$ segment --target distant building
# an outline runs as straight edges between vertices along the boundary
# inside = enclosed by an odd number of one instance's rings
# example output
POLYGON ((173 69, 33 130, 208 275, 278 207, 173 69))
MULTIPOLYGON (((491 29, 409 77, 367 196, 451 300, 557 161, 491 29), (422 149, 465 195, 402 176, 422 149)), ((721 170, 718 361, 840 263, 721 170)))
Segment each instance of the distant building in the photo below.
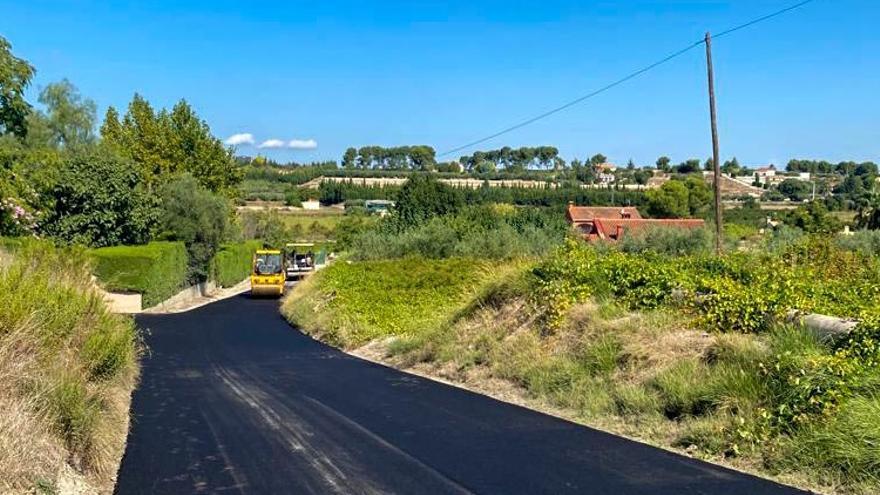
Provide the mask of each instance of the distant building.
POLYGON ((608 163, 604 163, 596 165, 597 179, 598 183, 604 185, 608 185, 614 183, 616 179, 615 173, 617 169, 615 165, 608 163))
POLYGON ((757 168, 754 175, 757 182, 762 185, 772 181, 772 180, 776 175, 776 169, 774 165, 768 165, 770 166, 757 168))
POLYGON ((320 209, 320 204, 318 200, 314 199, 308 199, 310 200, 302 201, 301 204, 302 208, 306 210, 316 210, 320 209))
POLYGON ((616 241, 622 238, 626 233, 636 231, 655 226, 678 228, 697 228, 705 226, 705 222, 700 219, 644 219, 635 207, 581 207, 569 204, 567 211, 568 222, 581 233, 584 239, 591 242, 601 240, 616 241))

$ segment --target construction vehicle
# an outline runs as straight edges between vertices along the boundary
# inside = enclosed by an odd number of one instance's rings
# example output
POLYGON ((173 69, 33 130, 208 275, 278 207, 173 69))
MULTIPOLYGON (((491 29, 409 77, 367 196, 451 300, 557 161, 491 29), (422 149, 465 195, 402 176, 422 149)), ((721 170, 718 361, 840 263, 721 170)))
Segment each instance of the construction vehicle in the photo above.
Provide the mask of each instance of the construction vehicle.
POLYGON ((285 258, 284 254, 281 250, 271 249, 260 249, 255 252, 253 258, 252 273, 250 277, 252 296, 267 296, 280 297, 284 295, 286 278, 284 267, 285 267, 285 258))
POLYGON ((294 280, 302 278, 315 270, 318 257, 315 252, 315 243, 299 242, 297 243, 288 243, 286 246, 286 267, 285 271, 287 280, 294 280))

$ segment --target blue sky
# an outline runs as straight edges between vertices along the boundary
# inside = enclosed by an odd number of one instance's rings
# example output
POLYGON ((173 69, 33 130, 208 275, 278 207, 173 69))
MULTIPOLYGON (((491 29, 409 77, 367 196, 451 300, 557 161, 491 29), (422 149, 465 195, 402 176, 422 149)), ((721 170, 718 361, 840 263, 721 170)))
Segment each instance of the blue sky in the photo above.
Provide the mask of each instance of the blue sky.
MULTIPOLYGON (((239 148, 240 154, 262 153, 280 160, 339 159, 346 146, 429 144, 441 152, 473 140, 589 92, 702 37, 706 30, 718 31, 791 4, 794 0, 750 0, 514 1, 510 0, 259 2, 153 0, 149 2, 0 0, 0 34, 10 40, 17 55, 29 60, 38 70, 34 89, 66 77, 97 102, 101 114, 108 105, 124 107, 136 90, 157 106, 169 106, 184 97, 222 138, 249 132, 258 143, 268 140, 314 140, 318 147, 308 150, 239 148)), ((796 11, 716 41, 715 55, 722 157, 736 156, 744 164, 784 163, 791 157, 880 161, 880 31, 880 3, 875 0, 818 0, 796 11)), ((699 49, 588 102, 480 146, 556 145, 567 159, 603 152, 614 162, 648 164, 664 153, 677 160, 711 155, 703 51, 699 49)))

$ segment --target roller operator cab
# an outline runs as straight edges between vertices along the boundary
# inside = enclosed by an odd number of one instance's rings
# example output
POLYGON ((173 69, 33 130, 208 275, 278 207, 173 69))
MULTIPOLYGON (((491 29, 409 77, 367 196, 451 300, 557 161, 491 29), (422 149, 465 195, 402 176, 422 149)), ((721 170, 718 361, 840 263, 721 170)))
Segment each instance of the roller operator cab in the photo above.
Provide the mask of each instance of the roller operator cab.
POLYGON ((251 294, 254 296, 266 296, 279 297, 284 294, 286 277, 284 267, 285 267, 284 256, 281 250, 263 249, 255 252, 253 259, 252 273, 250 277, 251 287, 251 294))

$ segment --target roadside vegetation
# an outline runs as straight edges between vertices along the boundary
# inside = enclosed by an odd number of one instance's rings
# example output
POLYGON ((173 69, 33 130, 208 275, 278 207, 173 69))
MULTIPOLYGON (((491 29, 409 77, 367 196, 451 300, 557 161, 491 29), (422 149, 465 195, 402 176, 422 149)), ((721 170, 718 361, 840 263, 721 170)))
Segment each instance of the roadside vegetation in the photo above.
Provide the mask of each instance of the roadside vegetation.
POLYGON ((49 242, 26 240, 4 242, 0 255, 0 411, 0 493, 49 493, 81 491, 85 493, 110 493, 127 431, 130 394, 138 374, 139 337, 131 319, 109 313, 91 282, 88 255, 80 248, 55 248, 49 242))
POLYGON ((440 185, 405 184, 392 216, 352 234, 343 259, 306 281, 286 300, 282 311, 295 324, 322 339, 365 356, 460 383, 472 388, 697 457, 770 476, 782 481, 839 493, 876 493, 880 486, 880 425, 877 414, 880 392, 880 313, 880 263, 876 231, 861 231, 851 236, 804 233, 822 230, 827 212, 819 211, 803 224, 816 229, 785 226, 761 235, 748 205, 729 216, 736 221, 726 228, 725 257, 716 258, 710 231, 645 230, 618 243, 590 245, 567 235, 566 228, 548 219, 562 212, 457 204, 440 185), (794 316, 812 312, 859 320, 854 332, 833 338, 800 326, 794 316), (407 187, 421 190, 409 200, 405 194, 407 187))

